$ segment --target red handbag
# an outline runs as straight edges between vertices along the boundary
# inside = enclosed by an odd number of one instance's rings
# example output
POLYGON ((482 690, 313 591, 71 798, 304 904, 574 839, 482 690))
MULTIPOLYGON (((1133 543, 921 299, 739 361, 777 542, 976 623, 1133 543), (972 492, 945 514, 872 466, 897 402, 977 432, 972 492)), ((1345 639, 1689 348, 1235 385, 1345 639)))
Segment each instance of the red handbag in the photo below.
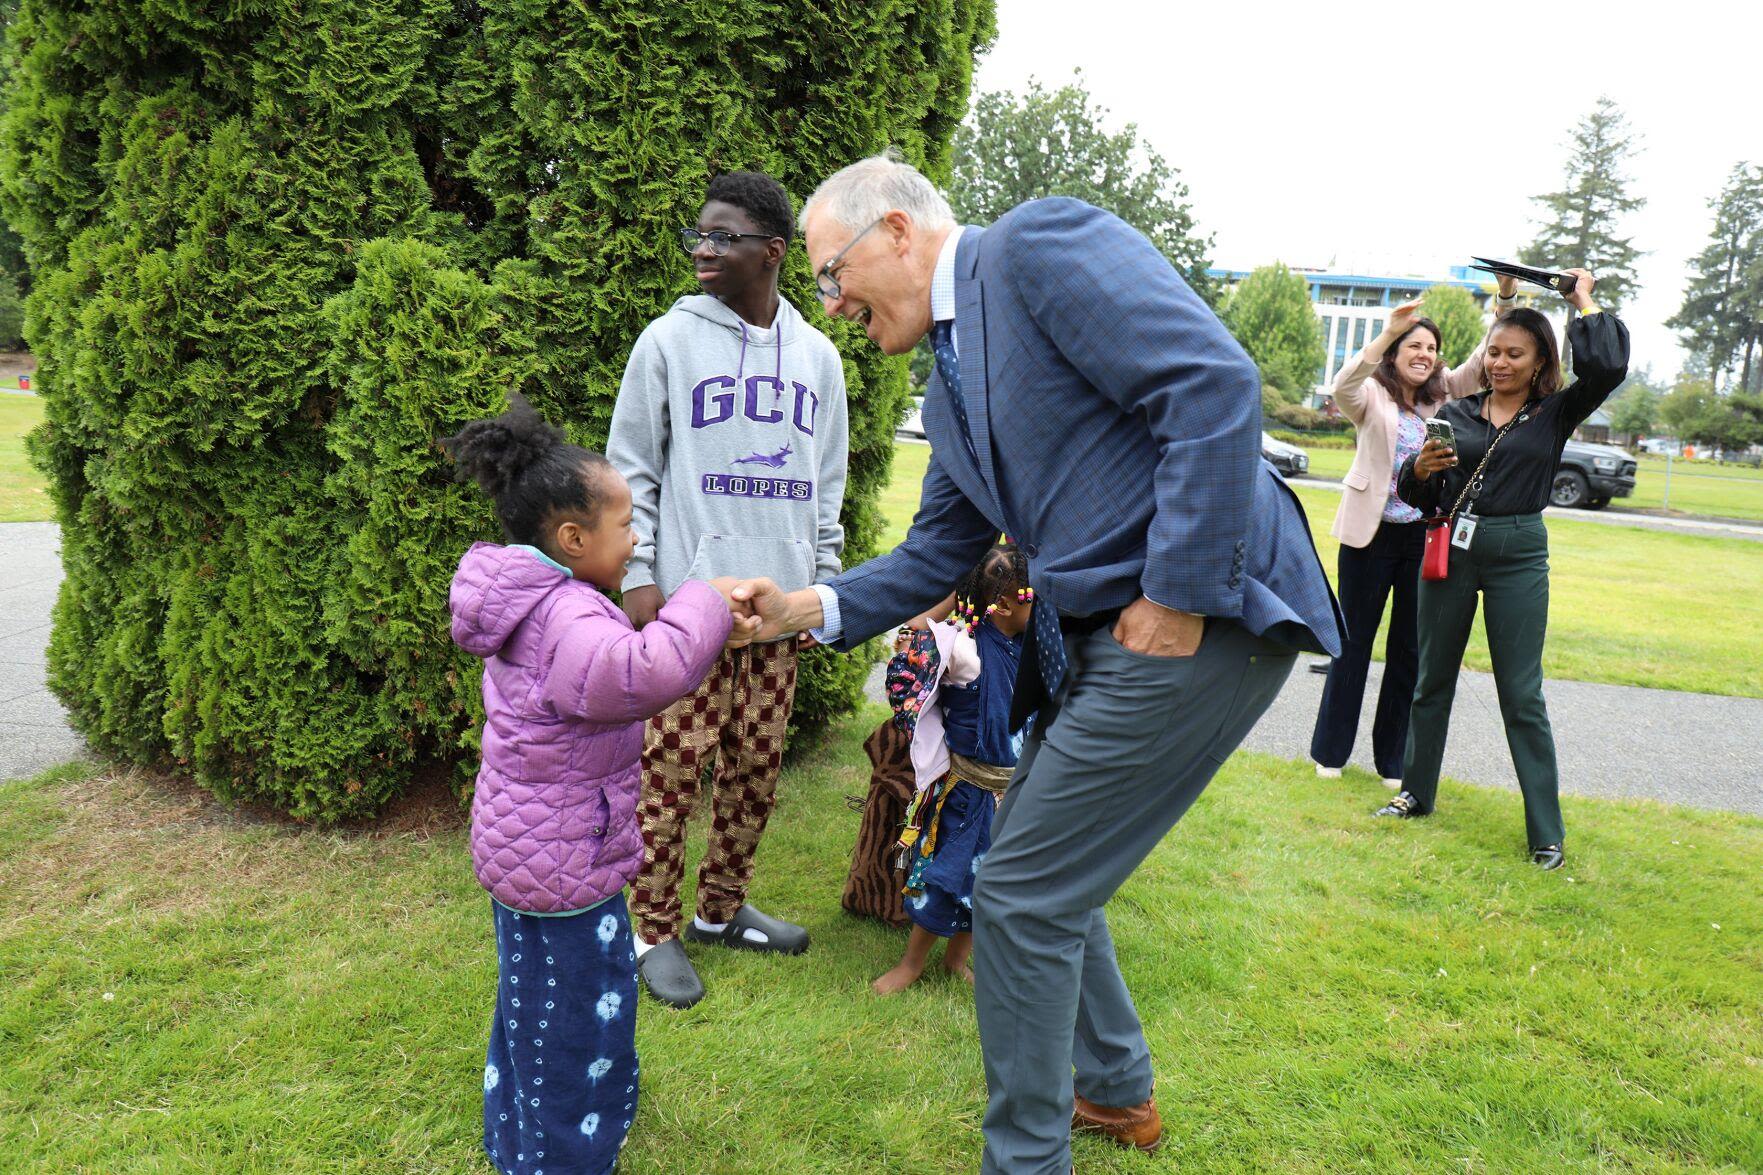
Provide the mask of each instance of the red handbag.
POLYGON ((1421 574, 1423 580, 1443 580, 1448 577, 1450 544, 1449 539, 1449 518, 1440 517, 1427 520, 1421 574))

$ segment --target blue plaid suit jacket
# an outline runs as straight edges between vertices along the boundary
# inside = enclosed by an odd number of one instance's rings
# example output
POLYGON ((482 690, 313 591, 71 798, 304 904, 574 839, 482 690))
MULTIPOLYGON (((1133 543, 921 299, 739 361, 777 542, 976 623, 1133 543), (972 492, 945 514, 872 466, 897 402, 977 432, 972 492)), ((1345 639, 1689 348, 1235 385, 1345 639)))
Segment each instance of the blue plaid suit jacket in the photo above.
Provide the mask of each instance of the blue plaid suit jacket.
POLYGON ((942 379, 933 377, 922 414, 932 453, 918 512, 901 546, 832 580, 843 622, 838 647, 847 649, 935 605, 1003 529, 1023 547, 1035 590, 1066 615, 1081 616, 1127 605, 1141 595, 1173 609, 1239 620, 1251 631, 1307 651, 1338 654, 1343 625, 1297 498, 1260 454, 1261 402, 1257 369, 1215 316, 1147 239, 1115 216, 1072 198, 1025 202, 987 229, 964 231, 956 257, 957 338, 961 381, 978 462, 961 442, 942 379))

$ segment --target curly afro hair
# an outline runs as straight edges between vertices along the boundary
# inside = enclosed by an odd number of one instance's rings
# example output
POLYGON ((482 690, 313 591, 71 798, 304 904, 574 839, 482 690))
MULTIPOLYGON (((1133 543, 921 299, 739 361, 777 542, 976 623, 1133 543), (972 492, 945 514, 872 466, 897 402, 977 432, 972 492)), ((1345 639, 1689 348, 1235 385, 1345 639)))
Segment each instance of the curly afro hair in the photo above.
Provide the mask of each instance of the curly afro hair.
POLYGON ((758 228, 769 235, 782 238, 788 244, 793 238, 794 219, 790 197, 778 181, 761 172, 739 171, 719 175, 711 180, 707 190, 705 202, 717 201, 729 204, 746 212, 758 228))
POLYGON ((456 435, 442 440, 461 477, 475 481, 494 501, 496 514, 509 542, 542 547, 546 522, 561 511, 570 510, 597 517, 605 502, 603 471, 613 468, 603 455, 567 442, 562 430, 544 421, 525 398, 514 393, 509 410, 501 416, 469 423, 456 435))

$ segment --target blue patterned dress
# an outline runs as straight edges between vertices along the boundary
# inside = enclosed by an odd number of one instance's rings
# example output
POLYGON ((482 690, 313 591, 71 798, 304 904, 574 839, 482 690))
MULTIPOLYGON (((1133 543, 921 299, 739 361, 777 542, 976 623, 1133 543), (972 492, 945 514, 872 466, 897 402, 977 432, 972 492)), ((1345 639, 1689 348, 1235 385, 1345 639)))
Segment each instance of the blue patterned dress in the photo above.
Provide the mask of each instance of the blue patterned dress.
MULTIPOLYGON (((945 938, 972 930, 972 894, 977 872, 990 845, 996 795, 962 777, 954 767, 921 798, 920 835, 913 849, 905 891, 905 911, 916 925, 945 938)), ((1008 768, 1016 763, 1016 743, 1009 728, 1009 716, 1023 638, 1005 636, 988 620, 982 620, 975 633, 981 667, 978 677, 967 686, 941 685, 938 697, 944 713, 945 737, 951 752, 982 764, 1008 768)))

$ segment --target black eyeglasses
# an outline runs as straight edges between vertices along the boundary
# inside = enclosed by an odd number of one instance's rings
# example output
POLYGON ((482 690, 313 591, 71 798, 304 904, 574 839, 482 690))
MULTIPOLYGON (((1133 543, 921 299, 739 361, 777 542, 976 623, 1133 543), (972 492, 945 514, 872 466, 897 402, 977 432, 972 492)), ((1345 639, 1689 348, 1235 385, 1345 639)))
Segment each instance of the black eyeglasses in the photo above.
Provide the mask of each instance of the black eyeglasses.
POLYGON ((886 219, 881 217, 860 232, 844 247, 820 267, 816 275, 817 288, 822 299, 828 301, 835 301, 842 297, 842 288, 838 279, 833 273, 833 269, 854 246, 866 235, 886 219))
POLYGON ((687 255, 694 254, 702 242, 708 241, 715 256, 725 256, 733 242, 747 239, 765 241, 774 239, 772 235, 760 233, 738 233, 719 230, 704 232, 689 227, 680 229, 681 246, 687 255))

